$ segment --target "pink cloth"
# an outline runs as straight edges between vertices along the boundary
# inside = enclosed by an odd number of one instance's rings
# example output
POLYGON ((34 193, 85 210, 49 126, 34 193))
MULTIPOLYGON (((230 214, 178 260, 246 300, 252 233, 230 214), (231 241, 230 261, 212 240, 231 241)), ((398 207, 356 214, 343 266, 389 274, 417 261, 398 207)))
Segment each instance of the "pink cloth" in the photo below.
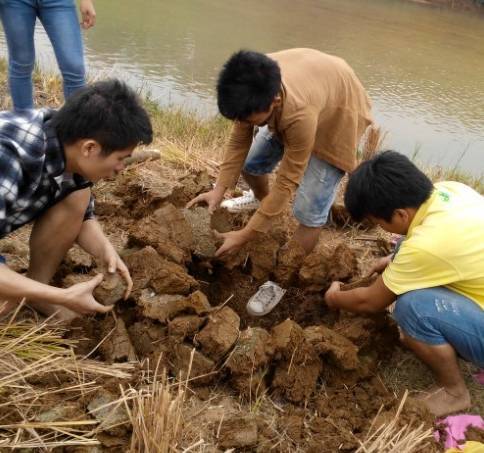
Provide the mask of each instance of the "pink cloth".
MULTIPOLYGON (((465 432, 470 427, 476 427, 484 430, 484 420, 480 415, 461 414, 446 417, 437 421, 437 425, 445 425, 444 430, 446 434, 445 444, 444 445, 446 449, 451 448, 458 447, 465 442, 465 432)), ((435 430, 434 435, 436 441, 440 441, 440 432, 435 430)))
POLYGON ((474 380, 478 383, 482 385, 484 385, 484 369, 481 369, 481 370, 473 374, 474 380))

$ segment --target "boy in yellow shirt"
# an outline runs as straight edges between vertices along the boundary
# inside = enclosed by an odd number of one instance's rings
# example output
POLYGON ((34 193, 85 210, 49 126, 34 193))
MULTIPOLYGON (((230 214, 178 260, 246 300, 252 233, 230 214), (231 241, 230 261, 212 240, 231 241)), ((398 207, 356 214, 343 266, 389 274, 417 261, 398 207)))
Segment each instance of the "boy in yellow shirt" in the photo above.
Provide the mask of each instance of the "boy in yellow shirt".
POLYGON ((434 185, 408 158, 394 151, 386 151, 361 164, 350 177, 345 195, 345 204, 352 217, 357 220, 366 218, 381 226, 384 230, 406 236, 394 256, 386 257, 376 264, 374 270, 382 273, 371 287, 342 292, 338 281, 333 283, 325 296, 328 306, 355 312, 375 312, 383 310, 396 300, 395 309, 393 315, 402 333, 402 340, 434 373, 438 385, 422 400, 436 416, 467 409, 472 402, 459 369, 457 355, 484 368, 484 198, 468 186, 455 182, 442 182, 434 185))

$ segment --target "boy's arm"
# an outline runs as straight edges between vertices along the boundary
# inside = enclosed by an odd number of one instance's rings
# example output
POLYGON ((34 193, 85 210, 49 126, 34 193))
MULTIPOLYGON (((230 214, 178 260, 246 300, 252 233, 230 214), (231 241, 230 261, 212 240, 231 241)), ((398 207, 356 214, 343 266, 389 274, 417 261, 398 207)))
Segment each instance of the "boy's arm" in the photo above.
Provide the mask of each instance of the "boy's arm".
POLYGON ((330 308, 341 309, 356 313, 374 313, 382 311, 396 300, 396 295, 386 287, 380 274, 373 284, 368 287, 357 288, 347 291, 340 291, 341 282, 333 282, 325 294, 325 301, 330 308))
POLYGON ((226 189, 230 189, 234 188, 237 182, 252 142, 254 129, 251 125, 239 121, 235 121, 225 148, 224 154, 216 184, 216 188, 220 186, 226 189))
POLYGON ((64 306, 78 313, 85 314, 110 311, 112 307, 103 306, 94 299, 92 292, 97 285, 102 281, 102 275, 98 275, 89 281, 74 285, 68 288, 58 288, 38 282, 15 272, 7 267, 5 264, 0 264, 0 296, 2 301, 16 301, 20 302, 24 297, 28 300, 64 306))

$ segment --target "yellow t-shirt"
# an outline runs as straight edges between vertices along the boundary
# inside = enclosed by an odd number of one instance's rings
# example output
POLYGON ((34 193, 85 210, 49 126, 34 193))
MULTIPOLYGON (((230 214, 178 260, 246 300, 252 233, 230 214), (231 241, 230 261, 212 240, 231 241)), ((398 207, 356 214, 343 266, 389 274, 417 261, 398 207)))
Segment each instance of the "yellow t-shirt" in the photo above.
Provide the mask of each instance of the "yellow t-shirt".
POLYGON ((467 441, 461 449, 453 448, 449 449, 444 453, 484 453, 484 444, 480 442, 472 441, 467 441))
POLYGON ((399 295, 412 290, 443 286, 468 297, 479 304, 484 310, 484 197, 466 185, 456 182, 441 182, 435 184, 435 189, 431 196, 418 210, 409 228, 407 235, 393 261, 386 269, 382 275, 385 285, 394 293, 399 295))

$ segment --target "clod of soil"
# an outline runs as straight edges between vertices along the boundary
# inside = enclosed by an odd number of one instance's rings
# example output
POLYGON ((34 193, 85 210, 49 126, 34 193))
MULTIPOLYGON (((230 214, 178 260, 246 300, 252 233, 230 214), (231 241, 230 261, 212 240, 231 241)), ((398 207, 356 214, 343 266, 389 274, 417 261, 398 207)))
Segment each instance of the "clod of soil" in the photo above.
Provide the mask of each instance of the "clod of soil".
POLYGON ((237 342, 227 361, 226 366, 233 375, 252 375, 254 371, 268 364, 274 353, 274 348, 272 344, 272 337, 265 329, 254 327, 256 328, 249 328, 241 332, 237 342))
POLYGON ((166 345, 166 339, 168 334, 166 326, 163 326, 149 319, 145 318, 140 321, 138 321, 128 327, 129 336, 137 354, 141 357, 146 357, 157 351, 161 351, 165 349, 166 345))
POLYGON ((305 329, 304 332, 306 339, 315 349, 320 355, 328 355, 336 365, 345 370, 356 370, 359 364, 358 353, 358 349, 351 341, 334 331, 322 325, 312 326, 305 329))
POLYGON ((231 385, 238 393, 241 398, 251 401, 255 401, 259 396, 264 394, 267 388, 265 380, 266 376, 266 370, 258 370, 250 374, 245 374, 233 375, 230 380, 231 385))
POLYGON ((149 290, 143 290, 140 297, 137 302, 142 309, 144 315, 150 318, 158 320, 163 323, 183 313, 201 315, 207 313, 211 308, 207 298, 201 291, 197 291, 186 297, 178 295, 172 295, 166 294, 158 296, 149 290))
POLYGON ((243 416, 239 415, 239 416, 232 417, 223 421, 220 427, 220 432, 218 445, 223 448, 247 448, 256 445, 258 437, 258 429, 256 421, 252 416, 243 416))
POLYGON ((103 281, 94 289, 93 294, 94 298, 100 303, 104 305, 113 305, 123 298, 127 287, 124 279, 117 273, 111 274, 104 270, 92 271, 88 274, 68 274, 62 281, 62 285, 65 287, 69 287, 76 284, 85 282, 92 279, 97 273, 102 272, 103 274, 103 281))
POLYGON ((209 316, 208 321, 204 328, 195 336, 194 340, 195 344, 200 346, 203 353, 214 361, 219 361, 228 353, 236 341, 239 334, 240 322, 239 316, 229 307, 224 307, 220 310, 218 310, 209 316))
POLYGON ((107 361, 111 363, 118 362, 132 361, 136 360, 136 354, 132 344, 124 322, 119 316, 116 320, 111 315, 107 315, 101 327, 102 335, 105 340, 101 343, 99 348, 105 359, 107 361))
POLYGON ((250 272, 253 277, 258 280, 267 280, 274 269, 276 262, 276 258, 279 247, 279 244, 273 237, 261 235, 260 237, 248 244, 247 251, 250 264, 250 272))
POLYGON ((140 165, 129 168, 118 177, 114 195, 120 196, 123 200, 123 206, 134 218, 141 218, 148 212, 156 209, 171 196, 177 190, 181 188, 181 184, 168 177, 166 166, 162 165, 160 161, 148 161, 140 165))
POLYGON ((198 331, 203 322, 203 318, 194 315, 177 316, 168 323, 168 331, 170 336, 175 337, 180 340, 184 340, 186 338, 192 338, 198 331))
POLYGON ((341 242, 336 248, 331 258, 331 266, 329 266, 329 271, 328 278, 332 281, 346 281, 358 273, 358 264, 355 251, 343 242, 341 242))
POLYGON ((208 358, 188 344, 175 344, 171 352, 172 370, 175 375, 182 379, 186 379, 189 373, 190 382, 195 385, 202 385, 207 384, 213 381, 215 377, 215 364, 212 360, 208 358))
POLYGON ((122 436, 127 433, 129 422, 129 417, 124 406, 124 402, 115 402, 119 398, 109 391, 102 388, 94 397, 87 406, 88 411, 94 418, 100 422, 99 429, 108 433, 114 436, 122 436))
MULTIPOLYGON (((159 209, 153 215, 145 217, 139 221, 130 228, 128 244, 132 246, 142 247, 147 246, 151 246, 162 256, 178 264, 183 264, 188 258, 188 244, 184 244, 186 247, 181 246, 174 242, 171 237, 169 228, 170 224, 168 224, 166 219, 162 216, 159 209)), ((188 225, 181 225, 181 231, 188 228, 188 225)), ((181 223, 175 221, 174 224, 181 223)))
POLYGON ((358 266, 355 252, 342 242, 335 247, 318 249, 307 256, 299 273, 300 283, 309 291, 320 291, 328 287, 331 282, 336 280, 341 281, 347 281, 357 273, 358 266))
POLYGON ((152 288, 157 294, 187 294, 193 289, 198 289, 198 282, 192 277, 187 272, 183 267, 160 256, 153 247, 147 246, 140 250, 127 254, 123 258, 130 271, 133 281, 133 297, 137 297, 142 289, 147 288, 152 288))
POLYGON ((94 297, 96 300, 104 305, 112 305, 124 298, 127 287, 125 280, 117 273, 110 273, 106 271, 103 274, 103 281, 97 286, 93 292, 94 297))
POLYGON ((176 187, 173 188, 172 194, 169 199, 169 201, 179 208, 183 207, 193 198, 201 193, 211 190, 212 186, 212 182, 207 172, 203 170, 201 171, 191 172, 178 179, 176 187))
POLYGON ((51 423, 61 421, 70 420, 74 420, 78 419, 83 416, 82 410, 79 404, 75 402, 64 402, 53 407, 46 411, 42 412, 35 417, 35 421, 42 423, 51 423))
POLYGON ((316 389, 317 381, 322 369, 322 364, 320 360, 314 359, 300 364, 288 362, 282 362, 277 366, 272 383, 272 387, 279 393, 291 402, 298 403, 305 401, 313 394, 316 389))
POLYGON ((290 401, 295 402, 302 402, 311 396, 315 389, 319 375, 322 369, 322 363, 315 349, 306 339, 303 329, 293 321, 289 319, 272 328, 272 337, 275 347, 276 355, 280 360, 275 371, 272 387, 290 401))
MULTIPOLYGON (((86 252, 77 245, 70 248, 65 257, 64 261, 68 268, 75 270, 76 269, 89 269, 93 267, 95 263, 94 262, 93 257, 86 252)), ((97 211, 97 205, 96 208, 97 211)))
POLYGON ((302 246, 298 242, 293 240, 281 247, 278 253, 276 267, 274 273, 276 282, 285 287, 295 283, 299 271, 306 256, 306 252, 302 246))
POLYGON ((314 348, 306 339, 304 331, 301 326, 289 319, 275 326, 272 330, 272 338, 276 354, 276 358, 291 362, 297 365, 302 365, 308 362, 315 361, 319 361, 318 354, 314 348))
POLYGON ((216 240, 211 227, 211 215, 206 207, 197 207, 183 210, 183 215, 190 227, 193 236, 192 247, 193 254, 202 259, 208 259, 213 257, 217 249, 216 240))

